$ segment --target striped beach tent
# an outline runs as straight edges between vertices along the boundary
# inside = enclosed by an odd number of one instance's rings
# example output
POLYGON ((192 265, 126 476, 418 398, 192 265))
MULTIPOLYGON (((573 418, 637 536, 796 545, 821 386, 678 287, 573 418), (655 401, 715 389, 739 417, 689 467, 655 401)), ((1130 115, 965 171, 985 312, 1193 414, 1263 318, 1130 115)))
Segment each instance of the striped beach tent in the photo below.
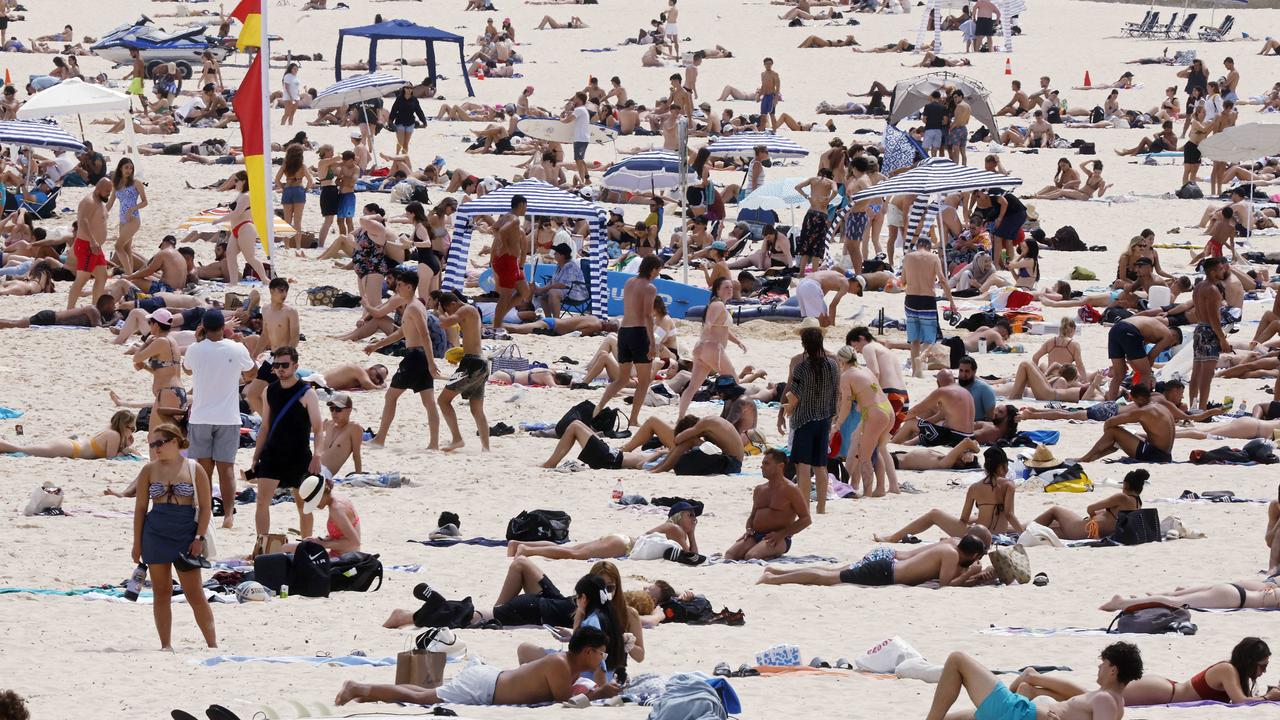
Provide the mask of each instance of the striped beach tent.
POLYGON ((744 132, 713 139, 708 147, 712 156, 720 156, 748 158, 754 156, 754 148, 759 145, 764 145, 768 150, 769 158, 795 158, 807 156, 810 152, 789 138, 772 132, 744 132))
POLYGON ((608 305, 607 259, 604 229, 606 214, 599 206, 576 195, 537 179, 529 179, 505 187, 459 206, 455 214, 455 222, 441 288, 461 290, 464 284, 475 217, 480 216, 497 216, 510 212, 512 197, 522 195, 527 201, 527 217, 563 217, 587 219, 591 227, 588 242, 590 250, 591 313, 599 317, 606 317, 608 305))
POLYGON ((84 144, 55 124, 40 122, 14 120, 0 122, 0 144, 8 144, 83 152, 85 148, 84 144))
POLYGON ((337 82, 318 93, 312 106, 318 109, 344 107, 354 103, 385 96, 410 83, 404 79, 387 73, 375 72, 349 77, 337 82))

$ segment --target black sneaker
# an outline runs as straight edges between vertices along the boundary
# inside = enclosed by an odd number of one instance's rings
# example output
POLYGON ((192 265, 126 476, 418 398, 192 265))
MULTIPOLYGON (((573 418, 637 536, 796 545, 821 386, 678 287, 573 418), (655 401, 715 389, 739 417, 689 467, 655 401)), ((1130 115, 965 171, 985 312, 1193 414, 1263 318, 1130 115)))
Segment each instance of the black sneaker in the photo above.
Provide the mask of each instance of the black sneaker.
POLYGON ((413 596, 420 601, 425 603, 434 593, 433 589, 426 583, 418 583, 413 590, 413 596))
POLYGON ((707 558, 702 555, 677 548, 670 548, 664 552, 664 558, 671 561, 691 566, 698 566, 705 562, 707 558))

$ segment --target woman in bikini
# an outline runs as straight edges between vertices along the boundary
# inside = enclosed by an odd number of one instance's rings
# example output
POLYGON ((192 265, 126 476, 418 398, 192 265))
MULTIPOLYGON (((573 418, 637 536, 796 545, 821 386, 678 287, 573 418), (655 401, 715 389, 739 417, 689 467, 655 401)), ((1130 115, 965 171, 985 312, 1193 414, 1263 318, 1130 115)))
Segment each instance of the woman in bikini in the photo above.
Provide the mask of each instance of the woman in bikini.
POLYGON ((0 453, 23 453, 34 457, 80 459, 109 459, 125 455, 130 453, 136 425, 136 415, 128 410, 119 410, 111 418, 108 428, 92 436, 87 441, 72 439, 63 439, 47 441, 43 443, 23 446, 0 440, 0 453))
POLYGON ((170 423, 180 426, 189 406, 188 394, 182 383, 182 353, 177 343, 170 334, 173 317, 167 308, 160 308, 147 317, 150 337, 133 355, 134 370, 146 370, 153 375, 152 390, 154 400, 151 409, 150 426, 154 427, 164 423, 170 423))
POLYGON ((1117 595, 1099 607, 1101 610, 1115 612, 1128 609, 1133 606, 1146 605, 1153 603, 1196 609, 1280 609, 1280 593, 1275 583, 1256 581, 1224 583, 1175 590, 1169 593, 1151 594, 1126 598, 1117 595))
POLYGON ((1008 278, 1002 273, 994 273, 987 279, 979 289, 979 295, 984 295, 993 288, 1012 286, 1024 290, 1034 290, 1036 282, 1040 280, 1039 255, 1039 244, 1033 237, 1026 237, 1024 242, 1017 247, 1018 257, 1007 265, 1008 278))
POLYGON ((52 270, 46 264, 37 264, 32 267, 28 279, 6 279, 0 286, 0 296, 27 296, 54 292, 56 288, 52 276, 52 270))
POLYGON ((132 250, 132 240, 140 228, 140 210, 148 206, 148 202, 144 185, 135 178, 133 161, 123 157, 119 162, 112 178, 113 190, 107 205, 108 212, 118 201, 119 205, 119 232, 115 247, 114 259, 126 274, 134 272, 134 256, 132 250))
POLYGON ((1216 662, 1195 675, 1188 681, 1178 682, 1151 674, 1144 674, 1142 678, 1125 686, 1124 699, 1126 707, 1200 701, 1207 700, 1232 704, 1280 700, 1280 689, 1272 687, 1259 695, 1257 691, 1257 680, 1266 672, 1271 654, 1267 643, 1256 637, 1245 637, 1233 648, 1230 660, 1216 662))
MULTIPOLYGON (((323 496, 315 508, 327 511, 326 526, 326 536, 306 539, 320 545, 328 550, 331 558, 337 558, 346 553, 360 551, 361 547, 360 519, 349 499, 335 495, 334 490, 335 485, 333 479, 325 479, 324 484, 323 496)), ((282 547, 281 552, 292 552, 297 549, 298 543, 288 543, 282 547)))
POLYGON ((852 486, 861 478, 863 497, 883 497, 886 493, 885 478, 888 474, 888 492, 896 493, 900 492, 887 447, 895 415, 892 407, 873 373, 859 365, 857 351, 847 344, 836 353, 841 370, 836 418, 842 431, 846 420, 856 408, 860 416, 853 431, 851 449, 846 464, 852 486))
POLYGON ((875 542, 900 543, 906 538, 936 527, 951 537, 961 537, 966 533, 971 522, 984 526, 994 533, 1007 532, 1022 533, 1023 527, 1015 515, 1015 484, 1006 477, 1008 469, 1008 460, 1004 449, 990 446, 983 454, 983 465, 986 477, 968 487, 961 515, 957 518, 935 508, 908 524, 898 531, 887 535, 874 535, 875 542), (971 519, 975 506, 977 510, 976 520, 971 519))
POLYGON ((418 293, 421 300, 430 307, 430 292, 435 289, 434 283, 441 270, 441 259, 434 249, 433 232, 429 222, 429 216, 420 202, 412 202, 406 205, 406 210, 403 215, 389 219, 388 223, 411 223, 414 227, 408 239, 409 244, 413 249, 413 257, 417 262, 417 270, 419 277, 418 293))
POLYGON ((242 170, 232 175, 233 188, 238 194, 230 212, 221 220, 231 228, 231 236, 227 246, 226 265, 229 275, 227 284, 238 285, 240 280, 238 256, 243 255, 245 261, 256 274, 259 279, 265 282, 270 277, 257 254, 260 241, 252 216, 247 172, 242 170))
POLYGON ((1142 258, 1151 259, 1153 271, 1156 275, 1168 279, 1175 277, 1162 269, 1158 252, 1154 247, 1155 237, 1154 231, 1148 228, 1141 231, 1140 236, 1134 236, 1129 242, 1128 248, 1122 253, 1118 260, 1116 277, 1112 287, 1120 287, 1138 279, 1137 266, 1137 261, 1142 258))
POLYGON ((300 144, 291 144, 286 151, 284 160, 274 179, 274 184, 282 189, 281 201, 284 221, 294 228, 295 232, 290 241, 286 242, 287 247, 302 249, 302 219, 307 194, 315 185, 315 179, 304 161, 304 146, 300 144))
POLYGON ((313 177, 319 178, 320 193, 319 204, 322 217, 322 223, 318 237, 318 248, 324 248, 328 233, 334 221, 338 208, 338 192, 335 169, 342 162, 340 158, 335 156, 333 145, 326 144, 320 146, 317 151, 319 158, 313 177))
POLYGON ((1082 161, 1079 166, 1087 175, 1082 188, 1062 188, 1035 195, 1037 199, 1054 200, 1060 199, 1075 200, 1088 200, 1094 197, 1101 197, 1110 186, 1102 177, 1103 163, 1099 160, 1082 161))
POLYGON ((1174 85, 1165 89, 1165 97, 1158 108, 1153 108, 1150 113, 1160 121, 1180 119, 1182 115, 1180 102, 1177 96, 1177 89, 1174 85))
POLYGON ((1178 438, 1199 439, 1223 438, 1247 440, 1259 438, 1269 440, 1273 440, 1280 436, 1280 420, 1264 420, 1252 417, 1240 417, 1224 423, 1216 423, 1211 426, 1211 431, 1204 431, 1187 428, 1179 428, 1174 435, 1178 438))
POLYGON ((706 308, 701 334, 692 351, 692 379, 681 396, 678 415, 682 416, 686 414, 695 394, 709 375, 713 373, 735 377, 736 372, 726 353, 727 343, 732 341, 745 352, 746 347, 731 330, 732 319, 725 303, 733 295, 733 282, 728 278, 721 277, 716 279, 711 288, 711 299, 706 308))
POLYGON ((1057 162, 1053 184, 1042 189, 1031 197, 1040 199, 1043 195, 1066 188, 1073 189, 1079 188, 1081 182, 1079 174, 1074 167, 1070 159, 1061 157, 1057 162))
POLYGON ((223 88, 223 81, 219 64, 211 51, 205 51, 202 56, 202 66, 199 83, 197 87, 201 88, 210 83, 214 84, 216 92, 222 92, 223 88))
POLYGON ((1032 356, 1031 361, 1046 372, 1057 366, 1073 365, 1076 369, 1079 376, 1087 375, 1079 343, 1075 339, 1077 328, 1076 320, 1069 316, 1064 316, 1060 322, 1058 335, 1047 339, 1032 356))
POLYGON ((1113 535, 1119 513, 1142 508, 1141 493, 1150 475, 1145 469, 1130 471, 1124 478, 1122 491, 1088 506, 1083 517, 1076 510, 1056 505, 1051 506, 1035 518, 1035 522, 1053 529, 1060 538, 1067 540, 1095 540, 1113 535))

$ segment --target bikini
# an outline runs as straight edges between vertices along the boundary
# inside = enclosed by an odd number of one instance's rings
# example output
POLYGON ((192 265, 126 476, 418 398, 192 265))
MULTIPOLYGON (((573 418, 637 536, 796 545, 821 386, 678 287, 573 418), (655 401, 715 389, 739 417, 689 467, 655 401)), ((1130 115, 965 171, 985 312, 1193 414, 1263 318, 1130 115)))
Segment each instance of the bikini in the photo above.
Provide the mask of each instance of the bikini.
MULTIPOLYGON (((1206 673, 1214 667, 1222 663, 1215 663, 1194 676, 1189 681, 1194 691, 1201 700, 1229 703, 1231 697, 1223 690, 1218 690, 1211 687, 1206 680, 1206 673)), ((1176 695, 1177 681, 1169 680, 1171 687, 1171 694, 1169 702, 1172 703, 1176 695)), ((1243 589, 1241 592, 1243 598, 1243 589)))
POLYGON ((247 220, 239 223, 234 226, 231 231, 234 238, 238 240, 239 231, 243 226, 247 225, 252 224, 253 220, 247 220))
MULTIPOLYGON (((106 457, 105 449, 100 447, 97 441, 96 437, 89 439, 89 445, 96 457, 106 457)), ((75 440, 71 440, 72 448, 71 459, 79 459, 82 447, 81 443, 75 440)))
POLYGON ((154 483, 150 483, 148 490, 148 495, 153 502, 159 503, 161 498, 167 497, 171 499, 163 501, 167 504, 169 503, 180 504, 173 501, 177 498, 190 498, 195 496, 195 488, 193 483, 176 483, 172 484, 154 483))

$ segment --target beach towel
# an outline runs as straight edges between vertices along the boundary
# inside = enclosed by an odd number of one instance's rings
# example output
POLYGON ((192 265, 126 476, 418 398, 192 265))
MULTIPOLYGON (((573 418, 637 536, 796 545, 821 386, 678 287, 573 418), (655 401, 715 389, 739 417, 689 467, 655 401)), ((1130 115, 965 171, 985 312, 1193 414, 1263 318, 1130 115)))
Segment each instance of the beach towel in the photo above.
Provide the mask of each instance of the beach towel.
POLYGON ((411 539, 407 541, 422 544, 429 547, 451 547, 457 545, 473 545, 487 547, 506 547, 510 541, 502 539, 479 537, 473 537, 475 538, 463 539, 417 540, 411 539))
POLYGON ((1221 702, 1210 700, 1200 700, 1196 701, 1191 701, 1175 703, 1169 703, 1157 705, 1141 706, 1143 708, 1159 707, 1172 708, 1196 708, 1209 706, 1231 708, 1238 708, 1253 707, 1261 705, 1280 705, 1280 701, 1257 700, 1253 701, 1238 703, 1221 702))
POLYGON ((200 660, 192 660, 193 664, 205 667, 210 667, 226 663, 240 664, 257 662, 275 664, 335 665, 345 667, 375 667, 394 666, 397 659, 393 656, 377 658, 349 655, 335 657, 315 656, 260 656, 238 655, 220 655, 200 660))
POLYGON ((6 407, 0 406, 0 419, 12 419, 24 416, 24 411, 11 409, 6 407))
POLYGON ((824 563, 831 564, 839 562, 838 558, 818 555, 785 555, 768 561, 756 559, 732 560, 726 560, 722 555, 716 554, 708 558, 706 565, 733 564, 749 564, 763 566, 773 564, 817 564, 824 563))

